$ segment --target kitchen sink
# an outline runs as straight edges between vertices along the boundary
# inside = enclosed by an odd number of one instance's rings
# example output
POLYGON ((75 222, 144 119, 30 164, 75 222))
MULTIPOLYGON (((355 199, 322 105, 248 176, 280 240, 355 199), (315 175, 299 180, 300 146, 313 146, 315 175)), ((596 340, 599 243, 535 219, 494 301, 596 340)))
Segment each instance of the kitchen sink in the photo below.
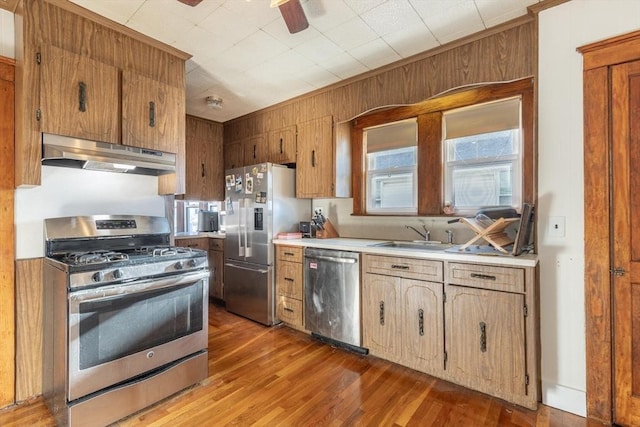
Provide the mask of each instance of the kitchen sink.
POLYGON ((385 247, 402 249, 406 249, 428 251, 444 251, 454 246, 455 245, 451 244, 433 241, 389 241, 371 245, 371 247, 385 247))

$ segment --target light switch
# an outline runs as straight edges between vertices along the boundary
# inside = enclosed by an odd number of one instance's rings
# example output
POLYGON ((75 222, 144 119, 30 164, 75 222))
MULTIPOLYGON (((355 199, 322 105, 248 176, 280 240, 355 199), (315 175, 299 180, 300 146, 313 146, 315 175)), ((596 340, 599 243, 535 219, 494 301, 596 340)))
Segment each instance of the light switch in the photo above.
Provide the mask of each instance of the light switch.
POLYGON ((555 216, 553 217, 549 217, 548 228, 548 235, 554 237, 565 237, 565 216, 555 216))

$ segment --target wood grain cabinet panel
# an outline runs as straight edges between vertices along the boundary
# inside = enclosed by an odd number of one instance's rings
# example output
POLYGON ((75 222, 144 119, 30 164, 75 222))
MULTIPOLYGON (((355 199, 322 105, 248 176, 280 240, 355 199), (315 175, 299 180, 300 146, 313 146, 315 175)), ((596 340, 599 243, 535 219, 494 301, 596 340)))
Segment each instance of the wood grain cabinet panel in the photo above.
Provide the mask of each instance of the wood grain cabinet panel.
POLYGON ((518 401, 521 405, 527 393, 527 375, 525 353, 525 295, 450 285, 446 285, 445 323, 446 327, 447 377, 454 382, 511 401, 518 401))
POLYGON ((333 116, 327 116, 322 118, 313 120, 298 124, 297 129, 298 133, 297 140, 296 171, 296 197, 303 198, 333 197, 335 189, 334 176, 333 116))
POLYGON ((303 247, 297 247, 278 245, 276 247, 276 260, 275 264, 276 272, 276 314, 279 319, 295 329, 304 330, 304 318, 303 314, 304 300, 303 251, 303 247))
POLYGON ((119 144, 119 120, 120 102, 119 71, 116 67, 99 62, 53 46, 46 46, 41 53, 41 87, 40 94, 41 128, 42 132, 119 144))
POLYGON ((200 200, 205 201, 220 200, 224 199, 224 169, 222 153, 222 124, 187 115, 186 120, 186 131, 185 190, 184 199, 189 200, 200 200))
POLYGON ((209 238, 209 243, 208 258, 210 274, 209 281, 209 295, 211 299, 222 301, 224 300, 224 281, 223 277, 224 265, 224 258, 223 239, 209 238))
POLYGON ((265 162, 268 161, 268 148, 266 139, 264 134, 259 134, 248 138, 243 141, 243 149, 244 157, 243 166, 247 166, 265 162))
POLYGON ((363 346, 369 349, 371 354, 394 362, 400 362, 401 358, 400 345, 400 324, 401 320, 398 305, 401 278, 365 273, 362 284, 362 320, 363 346))
POLYGON ((122 74, 122 144, 155 150, 177 153, 179 141, 184 141, 185 101, 184 88, 175 87, 149 78, 133 72, 124 70, 122 74))
POLYGON ((296 163, 296 126, 292 125, 284 128, 271 131, 268 134, 268 161, 280 164, 285 164, 296 163))
POLYGON ((231 169, 240 168, 238 167, 244 166, 244 144, 242 140, 238 140, 224 144, 224 167, 225 171, 231 169))

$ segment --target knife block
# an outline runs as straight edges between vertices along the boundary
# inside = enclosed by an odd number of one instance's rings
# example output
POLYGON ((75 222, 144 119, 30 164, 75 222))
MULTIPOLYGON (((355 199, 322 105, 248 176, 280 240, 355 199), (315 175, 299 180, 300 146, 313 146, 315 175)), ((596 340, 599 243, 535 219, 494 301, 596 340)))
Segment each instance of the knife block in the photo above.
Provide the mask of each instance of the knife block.
POLYGON ((322 230, 317 230, 316 233, 316 238, 323 239, 334 238, 339 237, 339 234, 329 220, 327 218, 323 225, 324 229, 322 230))

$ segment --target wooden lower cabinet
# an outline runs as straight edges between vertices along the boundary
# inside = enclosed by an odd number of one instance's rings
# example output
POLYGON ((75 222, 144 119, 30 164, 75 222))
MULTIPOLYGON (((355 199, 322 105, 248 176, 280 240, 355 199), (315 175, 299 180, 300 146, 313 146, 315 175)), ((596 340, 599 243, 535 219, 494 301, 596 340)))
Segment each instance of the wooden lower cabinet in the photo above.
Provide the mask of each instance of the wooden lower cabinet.
POLYGON ((373 355, 434 375, 441 375, 443 368, 443 327, 442 284, 396 277, 365 273, 362 294, 363 344, 373 355))
POLYGON ((209 238, 208 255, 208 260, 210 273, 209 284, 209 294, 210 298, 220 301, 224 301, 224 283, 223 279, 224 263, 224 239, 209 238))
POLYGON ((446 368, 447 378, 456 383, 508 400, 516 400, 526 395, 527 387, 527 379, 525 353, 525 295, 446 284, 445 291, 447 300, 445 305, 446 345, 447 361, 446 368))
POLYGON ((300 330, 304 330, 303 302, 304 298, 303 255, 303 248, 277 245, 276 250, 275 276, 276 278, 276 315, 281 321, 294 328, 300 330))
POLYGON ((540 397, 539 324, 537 302, 537 267, 518 268, 459 262, 438 261, 376 255, 363 255, 362 316, 363 345, 371 354, 488 394, 534 410, 540 397), (415 277, 425 277, 429 280, 419 280, 415 277))

